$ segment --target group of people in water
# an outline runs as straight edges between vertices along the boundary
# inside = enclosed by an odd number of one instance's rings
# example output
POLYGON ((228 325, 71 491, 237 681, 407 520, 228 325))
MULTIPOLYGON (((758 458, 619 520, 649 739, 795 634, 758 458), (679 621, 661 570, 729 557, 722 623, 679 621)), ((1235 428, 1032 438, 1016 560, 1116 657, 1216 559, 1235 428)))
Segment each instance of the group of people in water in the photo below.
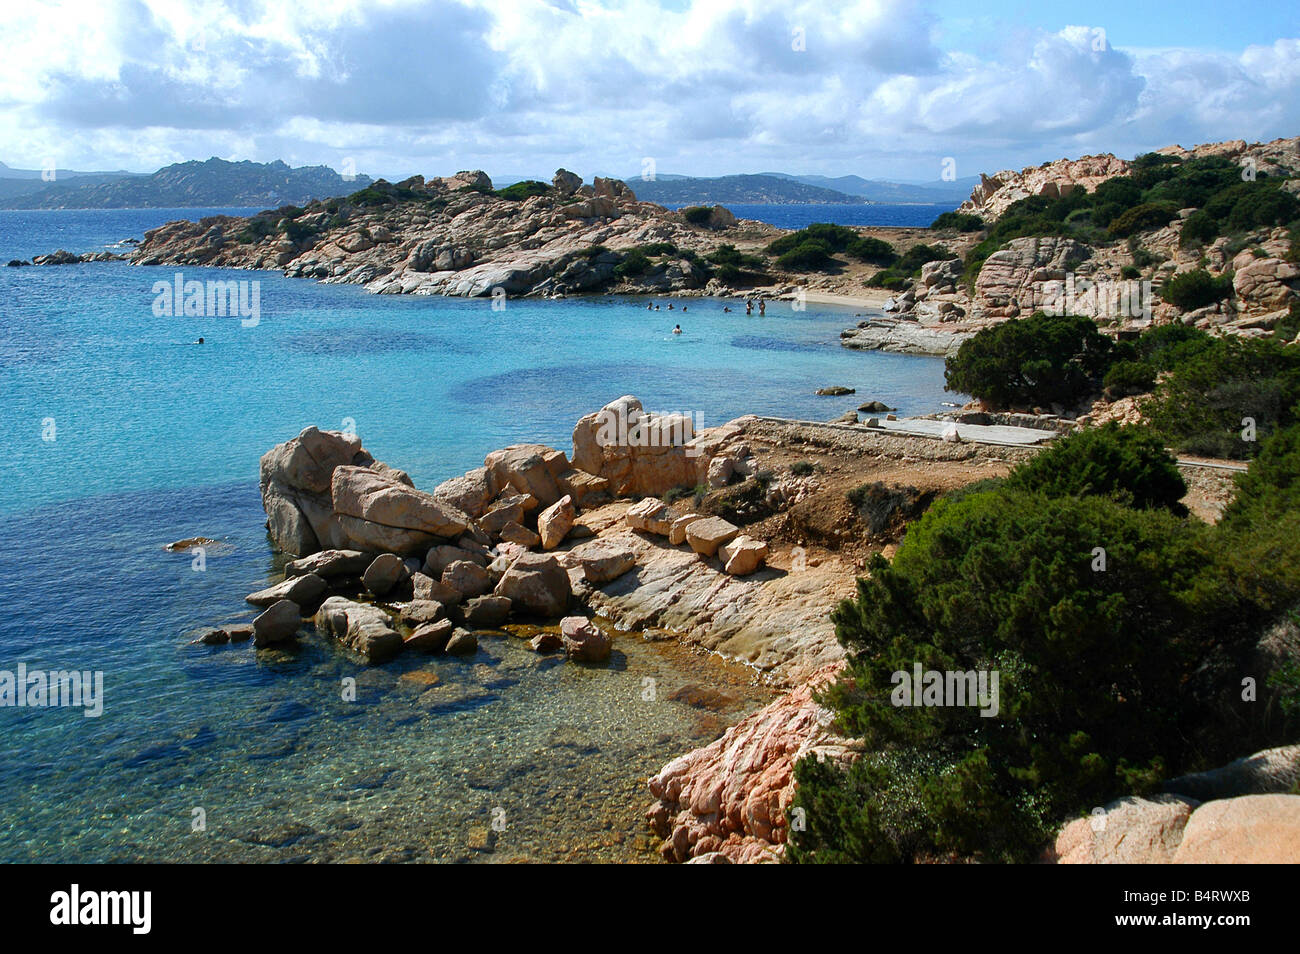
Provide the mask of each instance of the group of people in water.
MULTIPOLYGON (((756 302, 758 307, 760 317, 765 315, 766 300, 761 298, 746 300, 746 314, 751 316, 756 302)), ((647 303, 647 310, 660 311, 660 306, 651 301, 647 303)), ((671 332, 677 336, 683 333, 680 324, 676 324, 671 332)), ((681 307, 681 313, 687 313, 688 307, 684 303, 681 307)), ((732 309, 728 306, 724 306, 723 313, 731 313, 732 309)), ((675 310, 675 306, 671 302, 667 305, 669 311, 675 310)))

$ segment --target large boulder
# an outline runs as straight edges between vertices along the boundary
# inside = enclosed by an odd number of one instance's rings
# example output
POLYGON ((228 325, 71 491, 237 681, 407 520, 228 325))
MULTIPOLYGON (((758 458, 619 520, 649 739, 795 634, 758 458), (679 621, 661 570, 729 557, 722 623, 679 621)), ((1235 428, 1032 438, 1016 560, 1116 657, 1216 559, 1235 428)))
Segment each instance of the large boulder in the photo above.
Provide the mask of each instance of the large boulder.
POLYGON ((575 556, 586 580, 594 585, 603 585, 629 572, 636 564, 635 554, 631 548, 601 542, 595 542, 582 548, 575 556))
POLYGON ((331 490, 333 510, 343 533, 355 547, 391 553, 409 553, 425 550, 438 539, 456 539, 470 529, 471 521, 468 515, 388 474, 364 467, 340 466, 333 471, 331 490))
POLYGON ((1300 782, 1300 743, 1261 751, 1213 770, 1177 777, 1162 784, 1163 791, 1202 801, 1252 794, 1286 793, 1293 791, 1300 782))
POLYGON ((555 173, 552 180, 553 187, 562 195, 566 196, 571 195, 579 189, 583 184, 581 176, 560 167, 555 173))
POLYGON ((476 519, 483 515, 488 503, 501 490, 486 467, 479 467, 467 472, 464 475, 447 480, 434 489, 433 495, 442 502, 476 519))
POLYGON ((1275 258, 1252 259, 1236 270, 1233 277, 1234 289, 1241 311, 1264 312, 1287 308, 1300 291, 1300 265, 1275 258))
POLYGON ((384 597, 395 588, 409 579, 411 574, 401 558, 390 552, 378 556, 372 561, 363 574, 362 581, 366 588, 377 597, 384 597))
POLYGON ((490 453, 485 460, 485 466, 500 487, 512 486, 519 494, 532 496, 543 508, 549 506, 557 501, 562 495, 557 478, 570 469, 569 461, 562 452, 544 445, 527 444, 512 446, 490 453))
POLYGON ((739 528, 720 517, 709 517, 692 523, 686 529, 686 541, 694 552, 706 556, 713 556, 722 545, 730 541, 740 533, 739 528))
POLYGON ((477 563, 467 560, 459 560, 449 565, 443 572, 441 583, 455 591, 465 600, 485 594, 492 589, 494 581, 492 574, 485 568, 477 563))
POLYGON ((672 489, 684 486, 693 487, 703 482, 707 475, 708 455, 701 452, 691 416, 683 414, 655 414, 645 412, 639 400, 631 395, 625 395, 578 421, 573 432, 573 467, 607 480, 610 491, 616 495, 660 496, 672 489))
POLYGON ((1011 239, 1005 247, 992 253, 981 267, 975 283, 975 309, 986 317, 1012 317, 1029 314, 1058 295, 1064 295, 1063 283, 1069 273, 1092 254, 1088 247, 1068 238, 1049 236, 1011 239))
POLYGON ((1056 840, 1054 851, 1058 864, 1144 864, 1173 862, 1186 825, 1198 803, 1193 800, 1163 795, 1150 798, 1125 797, 1111 803, 1088 817, 1072 820, 1063 827, 1056 840))
POLYGON ((269 607, 282 600, 289 600, 304 608, 313 608, 319 604, 327 589, 327 582, 317 574, 309 574, 300 576, 288 577, 279 583, 247 596, 246 601, 254 606, 269 607))
POLYGON ((505 597, 489 595, 484 595, 468 600, 465 604, 462 615, 465 625, 477 629, 495 629, 507 622, 511 609, 511 600, 505 597))
POLYGON ((282 551, 296 555, 309 555, 319 550, 346 547, 347 540, 333 515, 331 493, 333 470, 342 465, 368 466, 375 461, 363 450, 358 436, 340 432, 324 431, 311 426, 304 429, 298 436, 271 449, 260 459, 260 489, 269 533, 275 546, 282 551))
POLYGON ((576 520, 577 514, 571 496, 565 495, 554 504, 542 511, 538 517, 538 532, 543 550, 551 550, 557 548, 573 527, 576 520))
POLYGON ((724 572, 734 576, 743 576, 755 572, 764 565, 768 552, 768 543, 742 534, 721 545, 718 550, 718 555, 724 565, 724 572))
POLYGON ((392 626, 390 616, 376 607, 333 595, 325 601, 315 615, 315 624, 319 632, 335 637, 372 664, 385 661, 397 655, 403 648, 403 639, 392 626))
POLYGON ((355 550, 339 549, 323 550, 287 563, 284 571, 286 577, 313 574, 327 580, 342 577, 354 577, 362 575, 376 555, 355 550))
POLYGON ((1173 860, 1177 864, 1293 864, 1300 860, 1300 795, 1282 794, 1244 796, 1207 802, 1193 812, 1183 832, 1183 837, 1173 860))
POLYGON ((571 584, 567 573, 554 556, 538 553, 523 553, 513 561, 496 586, 494 594, 510 598, 513 610, 541 617, 560 617, 567 608, 571 592, 571 584))

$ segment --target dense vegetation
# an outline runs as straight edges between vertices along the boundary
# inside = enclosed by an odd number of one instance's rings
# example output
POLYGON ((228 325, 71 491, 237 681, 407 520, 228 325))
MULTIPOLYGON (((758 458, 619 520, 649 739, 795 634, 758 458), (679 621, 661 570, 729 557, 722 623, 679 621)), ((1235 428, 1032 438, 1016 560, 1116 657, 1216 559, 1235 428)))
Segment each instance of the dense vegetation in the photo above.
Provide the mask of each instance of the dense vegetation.
POLYGON ((941 213, 928 228, 932 230, 952 230, 960 232, 970 232, 979 231, 986 227, 982 218, 976 215, 954 211, 941 213))
POLYGON ((1187 452, 1219 457, 1246 458, 1254 456, 1265 438, 1298 420, 1296 404, 1300 399, 1300 350, 1273 339, 1212 338, 1207 335, 1202 340, 1190 339, 1162 358, 1170 370, 1151 398, 1142 404, 1143 415, 1169 445, 1187 452))
MULTIPOLYGON (((1059 197, 1031 196, 1012 204, 988 229, 986 237, 967 254, 963 275, 971 283, 986 258, 1013 238, 1032 236, 1066 236, 1093 245, 1107 244, 1176 222, 1181 209, 1198 209, 1185 221, 1180 239, 1184 246, 1208 243, 1221 236, 1238 234, 1262 227, 1300 224, 1300 200, 1281 188, 1283 179, 1259 173, 1252 181, 1243 181, 1243 169, 1226 157, 1179 158, 1146 153, 1133 161, 1129 175, 1103 181, 1092 193, 1079 188, 1059 197)), ((1139 268, 1154 264, 1154 260, 1137 255, 1139 268)), ((954 220, 945 220, 945 228, 959 227, 954 220)))
POLYGON ((1278 665, 1261 681, 1259 702, 1242 701, 1241 674, 1264 675, 1252 654, 1263 627, 1300 596, 1300 556, 1296 480, 1300 466, 1300 428, 1273 437, 1244 479, 1238 502, 1218 528, 1172 513, 1169 504, 1179 489, 1171 461, 1146 435, 1108 427, 1060 441, 1004 481, 943 497, 909 529, 892 563, 876 557, 856 594, 832 613, 838 637, 849 652, 849 670, 822 699, 836 714, 838 731, 864 741, 866 755, 847 765, 807 758, 795 769, 804 826, 791 832, 789 857, 797 863, 938 860, 1029 861, 1037 858, 1061 822, 1122 795, 1152 792, 1166 777, 1215 766, 1265 745, 1293 740, 1300 716, 1292 664, 1278 665), (979 705, 911 707, 894 704, 895 673, 910 673, 918 662, 925 670, 998 672, 998 713, 983 718, 979 705), (1272 529, 1289 520, 1289 535, 1272 529))
POLYGON ((1071 316, 1052 317, 1037 313, 1025 319, 1013 319, 979 332, 946 361, 947 388, 972 394, 996 407, 1038 407, 1054 404, 1076 405, 1104 391, 1109 398, 1153 392, 1142 404, 1142 414, 1165 445, 1190 453, 1229 458, 1252 458, 1264 438, 1300 419, 1295 408, 1300 399, 1300 350, 1284 344, 1284 335, 1266 339, 1217 338, 1189 326, 1174 324, 1148 329, 1134 342, 1113 344, 1089 319, 1071 316))
POLYGON ((1075 402, 1097 390, 1097 384, 1113 362, 1114 343, 1100 332, 1092 319, 1075 316, 1047 316, 1040 312, 1023 319, 1013 319, 983 330, 963 343, 957 353, 946 358, 946 389, 965 392, 1000 406, 1030 406, 1075 402))

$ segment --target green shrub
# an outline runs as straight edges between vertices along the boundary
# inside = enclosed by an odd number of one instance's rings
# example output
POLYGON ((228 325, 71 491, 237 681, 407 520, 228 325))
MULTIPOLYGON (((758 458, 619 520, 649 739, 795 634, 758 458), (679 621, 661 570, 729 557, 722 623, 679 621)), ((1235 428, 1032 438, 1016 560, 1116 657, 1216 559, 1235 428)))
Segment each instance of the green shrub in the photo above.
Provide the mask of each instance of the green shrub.
POLYGON ((1099 332, 1091 318, 1072 316, 1047 316, 1040 312, 1024 319, 1013 319, 981 331, 963 343, 957 353, 946 358, 946 389, 968 393, 1000 407, 1074 402, 1094 392, 1100 379, 1112 364, 1114 344, 1099 332))
POLYGON ((791 472, 796 476, 802 477, 811 475, 815 471, 815 466, 811 461, 801 460, 791 464, 791 472))
POLYGON ((1006 490, 938 501, 910 528, 891 564, 877 556, 855 599, 841 603, 831 616, 851 661, 844 677, 824 694, 841 732, 862 740, 869 755, 846 767, 807 759, 798 765, 795 807, 805 809, 806 830, 791 832, 790 858, 797 862, 973 858, 986 861, 1035 860, 1060 821, 1121 795, 1149 792, 1165 777, 1225 760, 1243 743, 1237 725, 1226 726, 1220 717, 1225 698, 1234 694, 1234 674, 1250 642, 1243 602, 1216 567, 1212 528, 1159 510, 1135 511, 1100 496, 1058 498, 1006 490), (986 719, 972 706, 900 706, 892 703, 897 673, 910 673, 918 662, 925 671, 998 671, 998 713, 986 719), (1104 548, 1105 570, 1097 570, 1097 547, 1104 548))
POLYGON ((712 215, 712 208, 704 206, 683 207, 680 211, 687 223, 698 226, 707 225, 712 215))
POLYGON ((551 186, 546 183, 535 180, 524 180, 494 191, 495 196, 511 201, 521 201, 530 197, 548 194, 551 190, 551 186))
POLYGON ((928 227, 932 230, 953 230, 964 233, 978 231, 985 228, 984 220, 976 215, 954 211, 950 211, 940 214, 928 227))
POLYGON ((1147 202, 1129 209, 1110 222, 1108 229, 1110 235, 1120 237, 1128 237, 1142 232, 1161 228, 1177 218, 1179 206, 1173 203, 1163 202, 1147 202))
POLYGON ((1135 280, 1140 278, 1142 273, 1138 267, 1131 265, 1126 265, 1121 268, 1121 277, 1130 280, 1135 280))
POLYGON ((769 255, 781 255, 809 242, 820 242, 829 252, 842 252, 859 239, 858 233, 852 229, 831 223, 815 223, 803 229, 778 238, 767 246, 766 251, 769 255))
POLYGON ((617 278, 624 279, 640 275, 649 269, 651 262, 644 252, 637 248, 633 248, 626 253, 621 261, 614 267, 614 273, 617 278))
POLYGON ((1184 222, 1180 235, 1180 246, 1188 247, 1196 243, 1209 243, 1219 236, 1221 229, 1221 222, 1204 210, 1197 210, 1189 215, 1184 222))
POLYGON ((824 269, 835 263, 824 241, 809 240, 781 254, 776 260, 777 266, 786 271, 814 271, 824 269))
POLYGON ((1005 486, 1010 489, 1044 494, 1053 497, 1104 496, 1135 509, 1163 508, 1184 517, 1188 512, 1180 501, 1188 490, 1174 460, 1157 437, 1145 428, 1133 426, 1122 427, 1112 422, 1102 427, 1090 428, 1059 439, 1035 457, 1017 466, 1007 478, 1005 486))
POLYGON ((860 261, 883 266, 890 266, 898 260, 898 254, 888 242, 872 237, 863 237, 850 242, 846 248, 847 254, 860 261))
POLYGON ((1296 405, 1300 398, 1300 350, 1271 339, 1247 339, 1231 337, 1215 339, 1177 364, 1152 397, 1142 404, 1142 414, 1169 445, 1189 453, 1232 458, 1252 458, 1267 437, 1296 421, 1296 405), (1254 423, 1254 441, 1248 429, 1247 418, 1254 423))
POLYGON ((1153 389, 1156 379, 1155 369, 1144 361, 1117 361, 1106 373, 1103 379, 1103 385, 1106 397, 1111 400, 1149 392, 1153 389))
POLYGON ((1186 310, 1194 310, 1231 296, 1233 290, 1232 275, 1214 276, 1204 269, 1197 269, 1173 276, 1165 282, 1161 289, 1161 296, 1163 300, 1186 310))
POLYGON ((1300 333, 1300 300, 1294 298, 1289 306, 1288 314, 1277 322, 1274 328, 1274 337, 1282 341, 1293 341, 1300 333))
POLYGON ((1158 371, 1166 371, 1190 359, 1213 345, 1215 339, 1203 330, 1177 322, 1150 328, 1142 333, 1134 347, 1136 355, 1143 361, 1158 371))

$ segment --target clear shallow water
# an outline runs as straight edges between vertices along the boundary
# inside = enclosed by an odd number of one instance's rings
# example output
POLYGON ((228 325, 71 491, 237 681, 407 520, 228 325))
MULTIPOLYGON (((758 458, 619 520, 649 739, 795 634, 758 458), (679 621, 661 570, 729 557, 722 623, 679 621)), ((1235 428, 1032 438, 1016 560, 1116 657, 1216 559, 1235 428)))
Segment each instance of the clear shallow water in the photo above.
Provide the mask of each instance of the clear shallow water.
MULTIPOLYGON (((614 666, 592 670, 540 660, 511 637, 484 637, 478 656, 466 661, 410 658, 370 671, 313 637, 293 654, 187 645, 196 627, 252 617, 241 596, 263 585, 277 566, 266 541, 256 483, 257 457, 310 423, 338 428, 350 417, 369 450, 429 488, 510 442, 542 440, 567 450, 576 417, 630 391, 654 409, 698 412, 707 427, 748 411, 826 418, 873 397, 914 413, 934 410, 944 398, 939 360, 846 351, 836 341, 852 313, 772 306, 764 319, 721 313, 721 302, 687 301, 688 312, 649 312, 637 301, 510 302, 502 313, 486 302, 383 296, 261 273, 184 269, 186 277, 261 281, 261 322, 246 329, 235 319, 156 318, 151 285, 175 270, 108 264, 0 270, 0 405, 5 423, 0 466, 0 667, 103 670, 105 715, 88 720, 77 710, 0 708, 0 860, 344 859, 632 858, 644 855, 644 778, 767 698, 743 673, 664 644, 619 635, 614 666), (203 573, 161 546, 196 534, 218 538, 203 573), (729 698, 719 713, 667 698, 690 683, 722 686, 729 698), (479 853, 495 807, 506 813, 493 853, 479 853), (850 399, 816 398, 812 391, 830 383, 858 387, 850 399), (360 700, 344 704, 339 690, 344 676, 359 678, 360 700), (207 810, 207 833, 191 833, 191 811, 207 810), (643 700, 646 677, 657 680, 654 701, 643 700), (425 695, 434 674, 449 689, 425 695), (55 421, 54 441, 41 439, 47 418, 55 421)), ((0 258, 25 257, 60 246, 87 252, 177 216, 149 209, 135 212, 0 213, 0 258)))

